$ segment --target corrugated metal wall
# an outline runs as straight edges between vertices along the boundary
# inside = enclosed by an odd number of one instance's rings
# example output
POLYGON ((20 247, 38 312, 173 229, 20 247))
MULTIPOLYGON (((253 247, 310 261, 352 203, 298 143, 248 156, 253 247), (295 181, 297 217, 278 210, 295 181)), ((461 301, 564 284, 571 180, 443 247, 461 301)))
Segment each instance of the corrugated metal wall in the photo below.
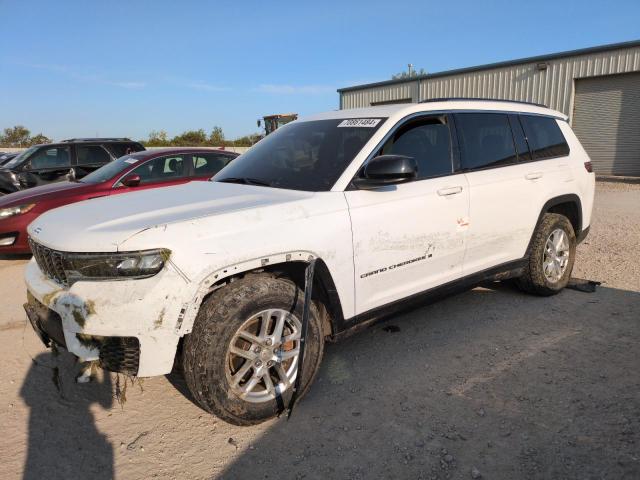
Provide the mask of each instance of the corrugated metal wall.
POLYGON ((402 100, 410 98, 414 102, 419 102, 419 85, 417 81, 410 81, 401 83, 369 89, 355 90, 341 95, 341 100, 340 109, 367 107, 378 102, 386 102, 396 100, 402 100))
POLYGON ((547 70, 539 70, 536 62, 435 77, 398 84, 384 85, 363 89, 348 90, 341 92, 341 108, 354 108, 370 106, 373 102, 410 98, 415 102, 432 98, 451 97, 476 97, 517 100, 541 103, 571 116, 573 100, 574 79, 622 73, 640 71, 640 46, 637 46, 550 60, 546 61, 547 70))

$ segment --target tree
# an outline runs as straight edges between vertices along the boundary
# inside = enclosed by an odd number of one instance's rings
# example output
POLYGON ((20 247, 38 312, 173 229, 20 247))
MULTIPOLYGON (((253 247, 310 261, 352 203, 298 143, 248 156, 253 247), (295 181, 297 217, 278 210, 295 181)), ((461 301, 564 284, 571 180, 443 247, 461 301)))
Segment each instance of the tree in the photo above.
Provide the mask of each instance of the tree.
POLYGON ((148 140, 142 142, 146 146, 155 147, 166 146, 170 145, 168 138, 167 132, 163 130, 158 131, 152 131, 150 132, 148 140))
POLYGON ((259 133, 255 133, 241 137, 227 143, 237 147, 247 147, 251 146, 263 137, 263 136, 259 133))
POLYGON ((171 141, 171 145, 178 146, 201 146, 206 145, 208 140, 206 133, 202 128, 198 130, 187 131, 179 135, 174 137, 171 141))
POLYGON ((225 137, 221 127, 217 126, 214 126, 211 133, 209 137, 209 144, 212 146, 225 146, 225 137))
POLYGON ((51 143, 54 141, 41 133, 39 133, 29 139, 29 146, 34 145, 51 143))
POLYGON ((407 79, 425 75, 427 75, 427 71, 424 70, 424 68, 421 68, 418 72, 414 69, 410 69, 409 71, 405 71, 392 75, 392 79, 394 80, 401 79, 407 79))
POLYGON ((7 147, 25 147, 30 145, 30 131, 24 126, 19 125, 11 128, 5 128, 3 133, 0 137, 0 144, 7 147))

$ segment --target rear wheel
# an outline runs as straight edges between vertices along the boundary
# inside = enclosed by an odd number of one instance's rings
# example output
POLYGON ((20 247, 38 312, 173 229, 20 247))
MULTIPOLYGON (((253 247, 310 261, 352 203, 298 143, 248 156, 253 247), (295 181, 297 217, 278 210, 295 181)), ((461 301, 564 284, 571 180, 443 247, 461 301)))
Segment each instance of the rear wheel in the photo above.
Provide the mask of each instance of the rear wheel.
POLYGON ((554 295, 563 289, 570 279, 575 259, 576 243, 576 237, 571 222, 563 215, 551 213, 546 213, 543 217, 534 234, 531 245, 529 258, 524 273, 516 282, 521 289, 527 292, 544 296, 554 295))
MULTIPOLYGON (((189 389, 202 407, 226 421, 238 425, 256 424, 275 416, 288 404, 298 371, 303 293, 293 282, 265 274, 251 274, 216 291, 203 303, 196 319, 192 333, 185 338, 183 358, 184 373, 189 389)), ((307 333, 301 395, 306 392, 317 372, 322 358, 324 343, 319 310, 312 304, 307 333)))

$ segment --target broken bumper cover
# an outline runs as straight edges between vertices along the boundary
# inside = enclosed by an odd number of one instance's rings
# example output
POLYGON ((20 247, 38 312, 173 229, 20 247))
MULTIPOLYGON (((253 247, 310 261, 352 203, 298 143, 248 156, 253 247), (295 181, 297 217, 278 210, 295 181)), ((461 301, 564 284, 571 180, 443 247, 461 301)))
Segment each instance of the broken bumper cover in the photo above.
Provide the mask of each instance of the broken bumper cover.
POLYGON ((46 345, 51 341, 84 360, 98 360, 105 369, 143 377, 167 374, 172 370, 178 342, 181 336, 179 319, 183 310, 183 298, 189 298, 188 283, 173 270, 166 268, 153 278, 118 281, 78 282, 66 289, 42 273, 33 259, 27 266, 25 273, 29 301, 24 307, 34 329, 46 345))

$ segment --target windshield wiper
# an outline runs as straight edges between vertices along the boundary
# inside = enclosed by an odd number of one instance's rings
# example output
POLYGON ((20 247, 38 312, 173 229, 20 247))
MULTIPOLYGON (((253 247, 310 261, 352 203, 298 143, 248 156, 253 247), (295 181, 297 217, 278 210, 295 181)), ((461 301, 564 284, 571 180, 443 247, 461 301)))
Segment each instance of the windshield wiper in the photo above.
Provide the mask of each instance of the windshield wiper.
POLYGON ((253 185, 270 187, 272 183, 263 181, 258 179, 247 177, 230 177, 219 180, 215 180, 222 183, 236 183, 240 184, 253 185))

